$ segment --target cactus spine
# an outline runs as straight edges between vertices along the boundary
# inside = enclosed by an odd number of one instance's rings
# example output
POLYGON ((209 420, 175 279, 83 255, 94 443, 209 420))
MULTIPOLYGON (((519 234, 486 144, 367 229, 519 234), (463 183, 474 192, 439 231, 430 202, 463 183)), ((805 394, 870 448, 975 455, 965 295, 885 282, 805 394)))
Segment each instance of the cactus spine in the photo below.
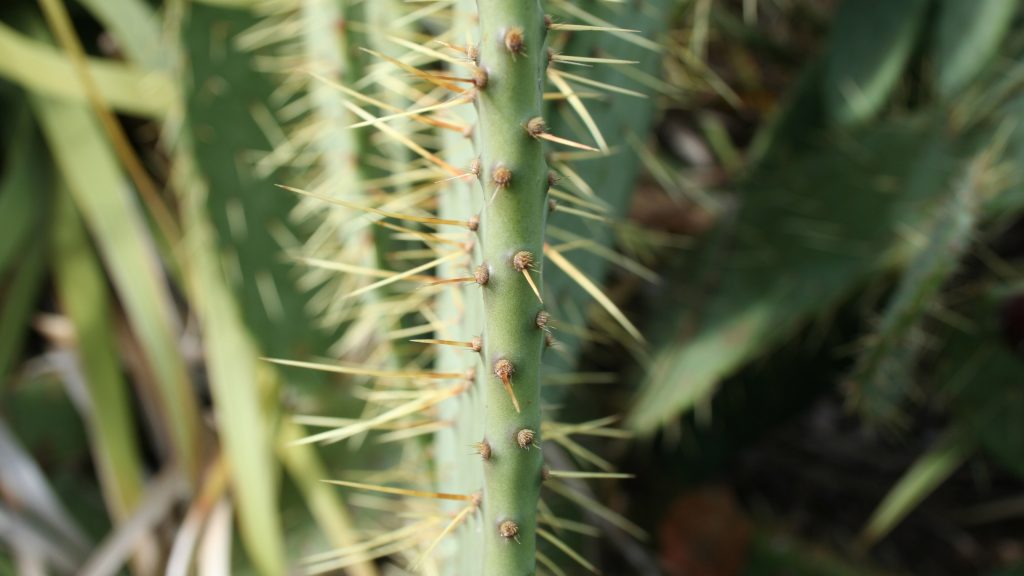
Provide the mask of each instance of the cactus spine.
POLYGON ((487 573, 496 576, 522 576, 534 573, 537 506, 541 481, 542 457, 538 448, 541 419, 539 376, 544 334, 535 321, 542 307, 525 275, 534 274, 538 287, 542 263, 548 172, 541 143, 528 129, 541 115, 547 54, 545 18, 539 0, 478 0, 480 38, 478 67, 486 74, 486 82, 479 82, 476 103, 479 120, 476 129, 481 165, 481 182, 487 203, 482 214, 478 234, 490 279, 483 289, 484 308, 483 355, 490 376, 484 380, 485 439, 491 451, 484 464, 483 509, 487 573))

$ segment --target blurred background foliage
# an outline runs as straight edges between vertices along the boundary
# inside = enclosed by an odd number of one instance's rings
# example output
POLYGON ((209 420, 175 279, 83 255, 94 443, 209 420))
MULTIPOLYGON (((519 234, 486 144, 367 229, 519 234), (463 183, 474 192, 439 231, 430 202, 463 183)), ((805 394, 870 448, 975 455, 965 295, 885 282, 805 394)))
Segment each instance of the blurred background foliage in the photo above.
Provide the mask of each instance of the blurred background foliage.
MULTIPOLYGON (((1016 0, 590 0, 559 5, 564 22, 597 18, 644 31, 635 39, 569 33, 564 52, 636 59, 638 66, 597 68, 591 79, 625 89, 590 108, 614 155, 560 166, 565 186, 597 194, 601 219, 556 212, 551 222, 564 250, 585 245, 573 262, 625 310, 648 342, 641 347, 554 266, 546 281, 562 329, 548 396, 565 421, 583 421, 616 412, 639 437, 632 443, 583 442, 584 447, 638 478, 596 486, 593 496, 638 524, 630 536, 590 506, 578 518, 599 528, 611 546, 578 543, 606 574, 729 575, 1024 574, 1024 173, 1024 18, 1016 0)), ((315 234, 315 218, 272 184, 303 182, 317 150, 292 150, 281 124, 300 85, 260 24, 270 14, 302 6, 300 2, 228 0, 9 0, 0 6, 0 491, 0 574, 288 574, 303 555, 352 542, 368 513, 318 481, 347 471, 396 466, 409 456, 387 445, 289 446, 303 431, 285 414, 303 405, 325 415, 359 410, 344 381, 271 368, 260 356, 301 359, 326 355, 352 325, 324 317, 314 280, 290 257, 315 234)), ((362 3, 339 0, 355 43, 372 42, 378 25, 352 13, 362 3)), ((551 103, 554 133, 587 133, 566 100, 551 103)), ((404 20, 413 38, 445 23, 426 17, 404 20)), ((402 573, 386 560, 352 569, 353 574, 402 573)), ((349 46, 352 67, 369 56, 349 46)))

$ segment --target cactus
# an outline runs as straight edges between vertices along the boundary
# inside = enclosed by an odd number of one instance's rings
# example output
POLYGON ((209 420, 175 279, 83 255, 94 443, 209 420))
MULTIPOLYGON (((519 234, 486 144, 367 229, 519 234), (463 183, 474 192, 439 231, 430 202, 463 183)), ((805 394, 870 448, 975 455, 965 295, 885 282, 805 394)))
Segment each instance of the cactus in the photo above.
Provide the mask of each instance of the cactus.
POLYGON ((534 573, 537 507, 541 480, 540 429, 540 364, 546 318, 532 274, 541 275, 548 181, 548 170, 539 137, 547 130, 541 115, 544 72, 547 66, 546 27, 539 2, 479 2, 480 34, 479 71, 487 81, 477 81, 478 143, 482 168, 480 175, 485 194, 491 199, 482 213, 478 234, 488 278, 482 285, 484 302, 483 357, 486 369, 493 373, 481 389, 485 404, 484 465, 484 528, 488 571, 496 575, 520 575, 534 573))
MULTIPOLYGON (((600 149, 552 132, 545 119, 545 82, 550 64, 573 59, 548 50, 548 36, 561 26, 545 15, 539 0, 477 2, 461 0, 446 15, 454 27, 438 36, 444 50, 385 26, 389 21, 405 23, 430 17, 427 9, 399 13, 384 3, 366 7, 365 21, 344 20, 370 44, 367 50, 378 62, 361 67, 365 75, 317 73, 322 86, 312 88, 321 104, 330 100, 320 89, 328 85, 357 120, 356 129, 372 127, 377 130, 351 140, 360 152, 360 169, 342 186, 311 180, 312 191, 283 185, 308 201, 346 209, 324 215, 325 227, 313 237, 338 239, 331 262, 319 261, 320 270, 345 271, 325 309, 335 309, 349 324, 338 364, 276 359, 277 364, 337 373, 372 382, 363 419, 296 416, 302 423, 329 428, 294 441, 298 444, 339 442, 375 430, 398 428, 389 437, 414 437, 437 430, 431 455, 418 443, 405 444, 405 461, 428 464, 434 474, 433 483, 407 488, 345 479, 330 482, 352 489, 435 500, 451 519, 436 531, 430 519, 402 526, 389 534, 311 558, 307 570, 318 573, 350 567, 355 562, 420 549, 410 564, 450 574, 533 575, 537 563, 554 564, 538 547, 538 536, 588 569, 594 568, 553 534, 538 526, 541 485, 547 475, 541 450, 544 432, 553 428, 541 415, 541 366, 544 349, 553 344, 549 312, 545 310, 542 273, 547 256, 634 334, 637 330, 581 271, 545 242, 545 226, 553 204, 547 191, 558 177, 548 167, 546 143, 602 157, 609 150, 597 128, 587 130, 600 149), (436 338, 414 341, 434 347, 423 353, 396 353, 395 340, 422 327, 436 338), (418 264, 395 270, 396 256, 408 252, 418 264), (398 250, 409 240, 424 242, 427 250, 398 250), (372 245, 365 244, 367 220, 375 224, 372 245), (353 364, 354 353, 370 350, 369 359, 353 364), (398 85, 394 67, 413 80, 398 85), (405 391, 392 389, 397 381, 412 383, 405 391), (377 262, 367 261, 367 246, 373 246, 377 262), (444 538, 456 532, 460 540, 456 546, 444 538)), ((575 92, 560 76, 557 97, 577 99, 571 110, 593 123, 575 92)), ((589 23, 564 26, 581 33, 608 31, 621 35, 631 32, 589 23)), ((623 476, 613 473, 575 472, 574 478, 623 476)), ((551 437, 563 443, 577 430, 558 430, 551 437)), ((320 122, 345 122, 340 117, 323 114, 320 122)), ((593 57, 584 60, 598 65, 613 60, 593 57)), ((572 501, 575 492, 553 485, 572 501)), ((410 476, 405 482, 423 482, 423 476, 410 476)), ((602 429, 602 422, 580 430, 602 429)))

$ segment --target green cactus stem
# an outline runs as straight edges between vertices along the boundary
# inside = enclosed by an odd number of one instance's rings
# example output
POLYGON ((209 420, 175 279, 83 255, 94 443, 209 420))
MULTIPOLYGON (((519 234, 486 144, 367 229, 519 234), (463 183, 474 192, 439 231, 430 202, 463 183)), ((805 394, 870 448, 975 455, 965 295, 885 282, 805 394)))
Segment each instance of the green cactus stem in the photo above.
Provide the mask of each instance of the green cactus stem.
POLYGON ((484 491, 483 500, 486 572, 494 576, 521 576, 534 574, 536 550, 536 515, 541 481, 542 457, 539 449, 541 420, 539 375, 544 336, 535 319, 543 307, 524 274, 533 274, 533 281, 539 287, 547 206, 548 170, 541 142, 527 127, 541 115, 544 79, 547 62, 545 17, 539 0, 478 0, 480 30, 478 66, 486 75, 486 82, 478 81, 476 134, 481 163, 481 182, 487 203, 481 216, 479 234, 484 262, 491 274, 484 290, 484 362, 490 376, 482 381, 485 410, 485 439, 490 457, 484 461, 484 491))

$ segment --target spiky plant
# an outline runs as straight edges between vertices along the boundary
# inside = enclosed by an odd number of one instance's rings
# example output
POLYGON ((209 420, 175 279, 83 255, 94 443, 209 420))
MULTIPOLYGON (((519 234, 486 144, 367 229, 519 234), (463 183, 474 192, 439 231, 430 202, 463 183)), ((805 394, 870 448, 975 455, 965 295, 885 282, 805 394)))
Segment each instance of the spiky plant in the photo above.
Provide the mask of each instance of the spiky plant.
MULTIPOLYGON (((413 568, 441 567, 448 574, 522 575, 535 573, 536 562, 553 563, 537 549, 538 535, 588 569, 594 568, 554 534, 537 526, 541 484, 551 476, 621 477, 614 473, 561 472, 545 470, 541 447, 544 431, 567 443, 569 434, 604 431, 608 419, 572 428, 542 423, 541 364, 545 349, 553 345, 552 319, 544 304, 542 274, 546 254, 630 332, 636 332, 613 303, 558 250, 545 244, 546 223, 555 203, 548 192, 559 177, 549 169, 545 142, 598 158, 608 154, 608 147, 578 94, 562 75, 548 73, 556 62, 623 63, 615 59, 565 57, 547 47, 553 30, 629 32, 590 17, 588 24, 555 24, 537 0, 497 0, 456 2, 442 20, 423 24, 435 10, 400 11, 395 3, 342 3, 342 21, 317 16, 322 0, 303 0, 306 52, 312 59, 311 105, 314 129, 300 130, 326 158, 304 189, 288 187, 311 203, 345 208, 326 215, 326 224, 307 247, 316 282, 326 279, 320 272, 344 272, 339 281, 330 281, 318 302, 333 322, 347 323, 346 335, 334 350, 343 363, 275 362, 344 374, 366 383, 364 415, 358 420, 299 417, 300 422, 328 428, 298 441, 332 443, 386 429, 386 440, 411 439, 436 432, 435 444, 407 443, 396 472, 364 481, 334 480, 337 485, 371 492, 437 500, 449 520, 439 523, 437 509, 412 506, 404 511, 415 518, 392 531, 310 559, 308 570, 320 573, 395 554, 408 555, 413 568), (550 133, 545 117, 545 78, 556 78, 554 97, 568 100, 599 148, 550 133), (350 116, 343 122, 355 129, 372 126, 377 131, 358 136, 334 133, 341 109, 350 116), (452 25, 430 44, 419 31, 435 28, 443 19, 452 25), (434 479, 429 485, 405 463, 426 464, 434 479), (419 335, 433 337, 413 340, 429 348, 407 351, 395 343, 419 335), (365 43, 361 52, 352 51, 354 39, 365 43), (403 249, 410 240, 426 247, 403 249), (408 258, 415 264, 395 271, 408 258), (444 541, 457 532, 458 544, 444 541)), ((588 87, 613 92, 617 88, 597 81, 588 87)), ((393 511, 392 502, 373 504, 393 511)))

